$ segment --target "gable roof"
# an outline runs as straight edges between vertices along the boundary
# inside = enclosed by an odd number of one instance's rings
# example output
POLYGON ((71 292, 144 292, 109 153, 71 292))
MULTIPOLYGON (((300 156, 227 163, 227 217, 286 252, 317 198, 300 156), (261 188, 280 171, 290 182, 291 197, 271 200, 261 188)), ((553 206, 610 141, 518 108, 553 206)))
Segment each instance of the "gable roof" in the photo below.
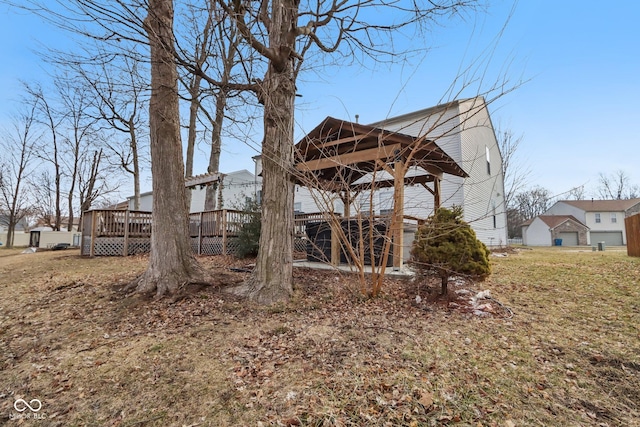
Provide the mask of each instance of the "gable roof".
POLYGON ((541 215, 537 217, 539 218, 552 229, 557 227, 567 221, 572 221, 586 228, 588 228, 587 226, 578 220, 578 219, 571 215, 541 215))
MULTIPOLYGON (((312 174, 318 181, 330 183, 340 177, 342 182, 352 184, 369 173, 380 168, 380 162, 386 163, 402 156, 414 166, 419 166, 431 175, 436 171, 462 177, 468 177, 467 173, 433 141, 358 123, 349 122, 331 117, 327 117, 295 145, 296 161, 296 169, 301 173, 307 175, 312 174)), ((434 180, 427 175, 425 179, 434 180)))
POLYGON ((394 122, 405 121, 418 117, 428 117, 451 109, 458 108, 463 102, 478 100, 480 105, 484 107, 485 102, 483 97, 478 97, 474 98, 470 98, 451 101, 446 103, 411 112, 397 116, 384 119, 370 124, 370 126, 379 127, 383 128, 390 123, 394 122))
POLYGON ((563 200, 558 202, 560 202, 573 206, 586 212, 623 212, 640 203, 640 198, 634 198, 636 199, 616 200, 563 200))

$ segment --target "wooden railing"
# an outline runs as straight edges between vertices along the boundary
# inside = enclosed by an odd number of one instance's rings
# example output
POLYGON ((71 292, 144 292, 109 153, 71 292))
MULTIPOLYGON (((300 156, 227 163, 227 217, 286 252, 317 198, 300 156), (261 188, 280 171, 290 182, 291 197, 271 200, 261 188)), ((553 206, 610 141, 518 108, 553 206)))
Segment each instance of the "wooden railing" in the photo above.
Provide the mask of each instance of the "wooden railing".
MULTIPOLYGON (((85 212, 83 219, 82 246, 82 254, 91 256, 103 254, 100 250, 95 254, 96 242, 100 242, 102 248, 109 245, 115 249, 108 249, 110 255, 126 255, 148 251, 152 229, 152 216, 151 212, 117 210, 93 210, 85 212), (137 249, 130 249, 132 244, 137 249)), ((223 253, 233 253, 234 238, 238 236, 244 224, 248 224, 255 213, 224 209, 220 210, 193 213, 189 215, 189 236, 192 240, 194 252, 201 254, 211 254, 205 248, 212 245, 212 237, 223 253)), ((294 225, 294 234, 298 251, 303 250, 305 246, 307 224, 311 222, 330 221, 332 214, 327 212, 295 214, 294 225)), ((384 221, 389 219, 385 216, 376 219, 384 221)))

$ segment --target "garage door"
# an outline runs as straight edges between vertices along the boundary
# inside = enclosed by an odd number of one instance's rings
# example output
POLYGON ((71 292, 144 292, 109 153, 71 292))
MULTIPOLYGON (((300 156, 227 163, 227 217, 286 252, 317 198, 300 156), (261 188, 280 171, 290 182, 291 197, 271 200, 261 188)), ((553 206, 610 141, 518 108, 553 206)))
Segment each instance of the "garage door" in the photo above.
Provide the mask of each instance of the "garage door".
POLYGON ((622 232, 592 232, 590 233, 591 237, 591 245, 594 246, 599 242, 604 241, 607 246, 619 246, 623 245, 623 241, 622 232))
POLYGON ((576 232, 563 232, 559 233, 558 238, 562 239, 562 246, 578 246, 578 233, 576 232))

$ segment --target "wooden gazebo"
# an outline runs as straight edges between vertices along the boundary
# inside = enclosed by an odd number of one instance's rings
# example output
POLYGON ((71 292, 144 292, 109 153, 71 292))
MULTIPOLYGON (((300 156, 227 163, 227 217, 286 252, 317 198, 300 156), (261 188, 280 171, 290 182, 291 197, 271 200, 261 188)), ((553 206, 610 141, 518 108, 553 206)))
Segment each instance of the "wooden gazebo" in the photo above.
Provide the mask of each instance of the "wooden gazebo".
POLYGON ((345 208, 344 217, 350 217, 350 203, 361 191, 372 188, 394 188, 393 216, 391 222, 391 234, 395 247, 393 253, 393 268, 402 268, 403 252, 404 187, 408 185, 419 184, 433 194, 435 208, 440 207, 440 183, 444 173, 462 177, 468 177, 467 173, 433 141, 418 137, 393 132, 378 128, 328 117, 295 145, 297 178, 298 184, 337 193, 344 203, 345 208), (415 168, 425 173, 407 177, 409 168, 415 168), (432 188, 426 184, 433 183, 432 188))

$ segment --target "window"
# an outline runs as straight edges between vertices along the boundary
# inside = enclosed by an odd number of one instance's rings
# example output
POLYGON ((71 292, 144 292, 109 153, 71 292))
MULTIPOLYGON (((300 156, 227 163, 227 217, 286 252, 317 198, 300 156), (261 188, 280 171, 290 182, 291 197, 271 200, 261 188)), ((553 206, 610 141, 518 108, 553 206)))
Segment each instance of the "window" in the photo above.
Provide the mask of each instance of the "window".
POLYGON ((488 147, 486 146, 485 145, 486 156, 487 172, 490 176, 491 174, 491 169, 490 156, 490 152, 488 147))
POLYGON ((294 212, 302 212, 302 202, 295 202, 294 205, 294 212))
POLYGON ((262 202, 262 190, 258 190, 257 192, 256 199, 258 200, 256 200, 258 204, 261 204, 262 202))
POLYGON ((611 223, 617 223, 617 218, 616 213, 611 213, 611 223))
POLYGON ((601 223, 601 214, 599 213, 595 213, 595 223, 601 223))

